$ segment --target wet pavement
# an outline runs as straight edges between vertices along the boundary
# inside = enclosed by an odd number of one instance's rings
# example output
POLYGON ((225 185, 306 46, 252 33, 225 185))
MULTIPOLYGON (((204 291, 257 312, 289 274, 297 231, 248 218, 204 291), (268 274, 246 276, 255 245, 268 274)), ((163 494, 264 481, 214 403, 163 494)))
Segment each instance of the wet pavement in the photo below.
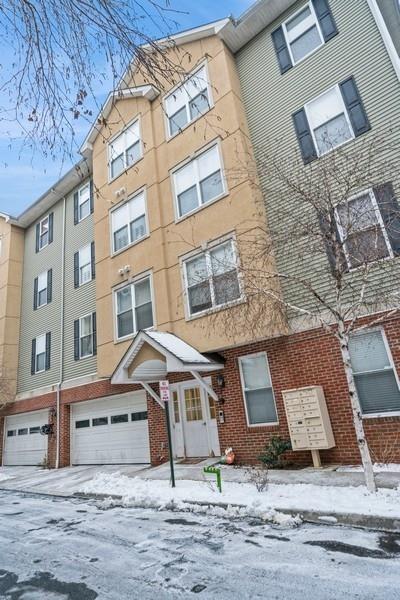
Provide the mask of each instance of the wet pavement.
POLYGON ((349 600, 397 600, 400 596, 400 536, 324 525, 305 525, 291 530, 266 525, 256 519, 234 520, 198 514, 133 508, 109 507, 107 503, 75 499, 49 498, 11 492, 0 492, 0 598, 14 600, 57 600, 126 599, 203 598, 234 599, 261 598, 285 600, 349 600))

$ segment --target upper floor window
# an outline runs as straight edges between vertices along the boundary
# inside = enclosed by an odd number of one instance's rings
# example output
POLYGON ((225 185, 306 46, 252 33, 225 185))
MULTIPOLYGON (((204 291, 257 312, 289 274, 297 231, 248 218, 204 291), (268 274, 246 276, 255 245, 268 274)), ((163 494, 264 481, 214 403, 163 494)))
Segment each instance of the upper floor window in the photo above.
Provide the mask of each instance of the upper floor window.
POLYGON ((51 340, 51 336, 50 331, 33 339, 32 342, 31 370, 31 374, 36 374, 44 371, 50 369, 50 356, 51 340))
POLYGON ((92 190, 92 186, 89 182, 77 190, 74 195, 74 224, 76 224, 83 220, 93 212, 92 190))
POLYGON ((228 241, 213 247, 183 262, 189 315, 194 315, 214 308, 221 307, 242 297, 239 282, 236 255, 233 240, 228 241))
POLYGON ((205 204, 222 196, 225 192, 225 184, 223 176, 219 148, 218 144, 216 144, 174 172, 173 177, 175 196, 178 217, 181 217, 196 210, 205 204))
POLYGON ((350 77, 343 82, 331 88, 306 104, 303 108, 293 114, 295 128, 304 162, 308 163, 352 139, 361 135, 371 128, 354 78, 350 77))
POLYGON ((113 244, 113 251, 116 252, 124 248, 137 241, 146 235, 147 231, 146 218, 146 210, 145 193, 142 191, 130 200, 119 207, 112 211, 111 215, 113 244))
POLYGON ((109 143, 109 176, 111 180, 117 176, 140 159, 142 155, 142 146, 140 138, 140 131, 139 120, 136 120, 120 134, 109 143))
POLYGON ((51 269, 40 274, 34 281, 34 308, 35 310, 40 307, 45 305, 51 302, 52 296, 52 269, 51 269))
POLYGON ((169 135, 172 136, 183 129, 189 123, 209 110, 211 102, 210 86, 208 80, 206 66, 204 65, 187 80, 170 94, 165 98, 165 109, 167 114, 169 135))
POLYGON ((38 252, 46 247, 53 242, 53 213, 51 213, 44 218, 36 225, 36 252, 38 252))
POLYGON ((400 412, 400 397, 399 384, 388 345, 382 329, 353 335, 349 342, 349 348, 352 368, 363 414, 374 414, 396 412, 400 412))
POLYGON ((76 288, 94 279, 95 274, 94 242, 85 246, 74 254, 74 285, 76 288))
POLYGON ((96 319, 96 313, 91 313, 74 321, 74 359, 77 360, 95 355, 97 350, 96 319))
POLYGON ((318 48, 328 41, 338 33, 329 4, 328 0, 311 0, 287 20, 271 34, 280 67, 281 73, 285 73, 296 64, 308 56, 318 48))
POLYGON ((255 355, 244 356, 239 358, 239 365, 247 419, 249 425, 277 424, 278 420, 273 390, 267 357, 265 353, 253 354, 255 355))
POLYGON ((393 257, 393 253, 391 245, 375 195, 373 190, 368 190, 337 206, 335 210, 335 215, 339 234, 343 247, 347 263, 349 269, 358 267, 363 264, 384 258, 393 257))
POLYGON ((115 291, 116 327, 117 338, 120 339, 131 335, 142 329, 146 329, 153 326, 153 306, 150 280, 149 276, 115 291))

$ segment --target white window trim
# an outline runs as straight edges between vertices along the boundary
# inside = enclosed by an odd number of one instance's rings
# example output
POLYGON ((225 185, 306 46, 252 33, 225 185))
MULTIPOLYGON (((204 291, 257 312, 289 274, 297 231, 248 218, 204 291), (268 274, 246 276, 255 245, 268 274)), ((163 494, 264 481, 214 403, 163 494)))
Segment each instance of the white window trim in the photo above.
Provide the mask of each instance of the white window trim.
POLYGON ((243 401, 245 410, 247 427, 252 428, 274 426, 279 425, 279 418, 276 403, 275 394, 273 386, 267 353, 265 352, 260 352, 239 356, 238 359, 239 369, 243 401), (254 358, 261 356, 265 358, 267 370, 270 379, 271 385, 272 395, 274 403, 277 420, 273 422, 269 422, 253 424, 250 424, 249 419, 246 400, 245 391, 245 385, 242 367, 242 359, 249 358, 254 358))
POLYGON ((37 304, 36 310, 38 310, 43 307, 47 306, 48 302, 47 300, 48 294, 47 289, 48 291, 48 270, 41 273, 37 276, 38 285, 36 302, 37 304), (46 287, 41 290, 39 288, 39 279, 41 275, 42 275, 45 274, 46 276, 46 287), (43 304, 39 304, 39 302, 40 294, 39 296, 40 291, 43 291, 46 290, 45 302, 43 304))
POLYGON ((299 9, 295 12, 282 23, 282 28, 287 46, 293 67, 300 63, 314 53, 326 43, 321 29, 319 21, 314 8, 313 4, 310 0, 299 9), (297 61, 295 61, 292 51, 291 47, 291 43, 289 39, 289 34, 288 34, 286 25, 306 8, 308 6, 315 21, 316 26, 321 40, 321 43, 297 61))
POLYGON ((50 223, 50 219, 49 218, 50 214, 47 214, 46 216, 39 221, 39 245, 38 252, 39 252, 46 248, 49 244, 50 223), (42 247, 41 244, 41 229, 42 223, 47 220, 48 221, 47 228, 48 226, 47 235, 47 242, 42 247))
POLYGON ((94 346, 93 325, 93 313, 89 313, 79 318, 79 360, 84 360, 84 359, 93 357, 94 346), (86 336, 82 336, 82 326, 81 324, 83 320, 84 319, 88 317, 90 317, 91 323, 91 335, 90 333, 92 340, 92 350, 91 354, 88 354, 84 356, 81 355, 81 339, 84 337, 88 337, 86 336))
MULTIPOLYGON (((110 240, 111 256, 116 256, 120 254, 133 246, 140 243, 144 240, 150 237, 148 213, 147 188, 144 186, 130 195, 128 199, 122 201, 116 205, 112 207, 109 211, 110 240), (144 193, 145 212, 146 234, 142 237, 132 242, 120 249, 116 251, 114 249, 114 235, 112 221, 112 213, 119 209, 125 204, 132 200, 141 193, 144 193)), ((129 234, 130 237, 130 231, 129 234)))
MULTIPOLYGON (((152 271, 147 271, 140 274, 130 280, 123 283, 113 288, 113 309, 114 331, 114 344, 116 344, 134 338, 137 333, 137 331, 122 337, 118 337, 117 306, 118 308, 117 299, 117 293, 125 287, 134 285, 145 279, 149 278, 152 308, 153 325, 146 329, 150 331, 156 328, 155 301, 153 281, 153 275, 152 271)), ((134 313, 134 306, 131 307, 134 313)))
MULTIPOLYGON (((383 326, 369 328, 364 330, 356 331, 352 333, 352 337, 358 336, 379 331, 381 333, 387 355, 389 360, 390 366, 394 373, 397 385, 400 392, 400 381, 395 365, 388 340, 383 326)), ((361 407, 361 415, 363 419, 382 418, 393 416, 400 416, 400 411, 385 412, 381 413, 380 412, 374 413, 363 414, 361 407)), ((353 375, 377 372, 381 372, 382 370, 376 371, 364 371, 355 373, 352 369, 353 375)))
POLYGON ((79 284, 79 288, 89 283, 93 280, 92 271, 93 267, 92 264, 91 247, 91 243, 89 243, 82 247, 78 250, 78 262, 79 284), (81 250, 82 252, 85 248, 89 247, 90 253, 90 262, 86 264, 86 265, 81 265, 81 250), (81 281, 81 269, 83 266, 87 266, 89 263, 90 267, 90 279, 89 279, 85 281, 81 281))
POLYGON ((208 61, 204 60, 195 67, 187 76, 184 81, 177 84, 166 94, 163 96, 162 103, 166 136, 167 143, 168 142, 173 139, 185 130, 191 125, 208 113, 214 106, 214 101, 211 91, 210 79, 209 74, 208 61), (170 132, 169 123, 169 119, 166 108, 166 99, 172 95, 199 71, 203 68, 204 66, 207 82, 207 89, 209 104, 209 108, 205 111, 193 119, 188 121, 181 129, 172 134, 170 132))
POLYGON ((36 336, 35 341, 35 375, 38 374, 42 373, 46 371, 46 334, 42 334, 38 336, 36 336), (41 354, 43 354, 43 352, 39 353, 37 351, 37 340, 40 338, 44 338, 45 347, 44 351, 45 361, 44 368, 40 370, 37 370, 37 357, 41 354))
POLYGON ((304 108, 309 126, 313 141, 318 157, 322 157, 350 142, 355 139, 354 131, 351 123, 349 117, 346 106, 344 102, 342 93, 339 84, 335 84, 335 85, 325 90, 322 93, 308 101, 304 106, 304 108), (314 130, 311 126, 310 113, 309 105, 320 98, 322 96, 335 89, 339 97, 343 107, 343 113, 345 116, 351 135, 349 139, 344 141, 337 145, 321 153, 319 149, 315 135, 314 130))
POLYGON ((78 223, 82 222, 91 215, 90 208, 90 196, 91 188, 90 181, 87 182, 78 189, 78 223), (80 217, 80 208, 86 201, 85 202, 81 202, 81 192, 87 185, 89 189, 89 196, 88 200, 89 204, 89 213, 85 216, 81 218, 80 217))
MULTIPOLYGON (((375 263, 390 260, 394 258, 394 254, 392 248, 380 210, 373 189, 369 188, 350 197, 341 204, 344 204, 363 196, 369 194, 377 220, 382 232, 389 254, 388 256, 371 262, 375 263)), ((343 249, 349 271, 356 271, 364 265, 360 265, 356 267, 351 267, 351 263, 346 244, 344 241, 344 233, 337 207, 335 207, 334 212, 336 224, 338 229, 341 241, 343 245, 343 249)), ((365 230, 359 230, 360 232, 365 230)))
MULTIPOLYGON (((170 174, 174 208, 175 223, 178 223, 192 216, 200 211, 205 209, 228 195, 229 192, 225 175, 225 171, 221 141, 219 137, 198 150, 192 155, 171 169, 170 174), (194 160, 198 159, 203 154, 215 146, 217 146, 219 155, 220 162, 221 178, 223 190, 220 194, 211 200, 203 204, 201 204, 193 210, 181 216, 179 214, 178 198, 175 187, 174 174, 182 168, 194 160)), ((197 192, 199 195, 199 180, 196 182, 197 192)), ((198 176, 198 169, 196 169, 197 174, 198 176)))
POLYGON ((139 113, 135 118, 128 122, 124 128, 113 135, 107 142, 107 161, 108 183, 112 183, 114 181, 119 177, 125 173, 131 168, 138 164, 139 161, 143 159, 144 154, 144 150, 142 134, 141 117, 139 113), (139 158, 130 165, 126 167, 119 173, 111 178, 111 146, 114 141, 136 122, 138 122, 139 128, 139 137, 140 149, 141 153, 139 158))
MULTIPOLYGON (((180 259, 180 266, 183 292, 185 299, 185 320, 189 321, 224 310, 245 302, 244 286, 240 266, 240 259, 237 244, 236 236, 232 233, 225 236, 204 244, 202 248, 198 248, 184 255, 180 259), (240 293, 240 297, 221 305, 211 307, 203 311, 191 314, 190 309, 188 290, 187 275, 186 267, 185 263, 205 253, 208 253, 215 248, 228 242, 231 241, 235 258, 236 260, 238 281, 240 293)), ((206 258, 208 269, 209 267, 209 259, 206 258)), ((212 300, 214 294, 211 288, 211 294, 212 300)))

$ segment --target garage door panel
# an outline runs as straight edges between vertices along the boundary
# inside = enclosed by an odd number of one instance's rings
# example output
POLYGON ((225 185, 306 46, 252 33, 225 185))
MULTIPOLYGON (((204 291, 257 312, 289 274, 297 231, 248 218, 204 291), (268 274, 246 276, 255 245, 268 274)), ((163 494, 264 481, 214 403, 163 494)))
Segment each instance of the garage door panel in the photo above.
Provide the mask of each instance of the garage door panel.
POLYGON ((6 417, 4 435, 5 435, 3 464, 7 466, 38 465, 42 463, 45 458, 47 453, 48 437, 40 434, 40 427, 48 422, 48 410, 31 413, 25 413, 6 417), (13 431, 13 435, 9 434, 13 431))
POLYGON ((146 397, 144 393, 134 393, 121 395, 79 404, 73 407, 71 415, 71 430, 72 464, 101 464, 150 463, 149 437, 148 430, 147 411, 146 397), (100 418, 107 418, 107 424, 94 425, 100 418), (89 426, 75 427, 77 421, 86 425, 88 420, 89 426), (121 417, 114 423, 112 417, 121 417), (137 416, 132 421, 132 413, 137 416))

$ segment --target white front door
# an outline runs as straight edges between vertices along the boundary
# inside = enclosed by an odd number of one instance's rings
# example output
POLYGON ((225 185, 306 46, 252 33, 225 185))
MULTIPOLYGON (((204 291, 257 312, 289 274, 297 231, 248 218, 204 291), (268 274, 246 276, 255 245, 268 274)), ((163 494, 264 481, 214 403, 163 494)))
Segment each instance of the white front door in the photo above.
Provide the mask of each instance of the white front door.
POLYGON ((48 410, 10 416, 6 417, 4 431, 5 440, 4 445, 4 452, 3 465, 38 465, 44 462, 47 452, 48 436, 40 434, 40 427, 48 423, 48 410))
POLYGON ((171 393, 170 411, 174 434, 174 455, 178 457, 206 457, 212 455, 219 456, 220 450, 216 417, 216 411, 214 402, 198 384, 192 381, 173 386, 171 393))

